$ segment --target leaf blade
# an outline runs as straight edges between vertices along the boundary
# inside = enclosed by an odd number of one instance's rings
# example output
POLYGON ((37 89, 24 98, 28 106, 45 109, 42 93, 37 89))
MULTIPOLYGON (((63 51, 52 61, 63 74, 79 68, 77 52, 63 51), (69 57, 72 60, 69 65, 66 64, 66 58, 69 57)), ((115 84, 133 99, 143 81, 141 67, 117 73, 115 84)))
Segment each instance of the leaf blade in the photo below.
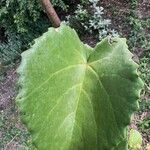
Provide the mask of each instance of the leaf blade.
MULTIPOLYGON (((118 42, 113 46, 109 44, 108 39, 106 39, 99 44, 97 46, 93 51, 91 47, 88 47, 81 43, 75 31, 65 25, 61 25, 61 27, 57 29, 52 28, 39 39, 38 39, 33 47, 22 55, 23 59, 19 69, 20 78, 19 82, 23 86, 17 98, 21 111, 23 112, 22 117, 24 121, 27 125, 33 136, 33 140, 38 149, 69 150, 77 149, 82 150, 100 150, 117 148, 117 145, 126 139, 126 127, 129 122, 130 116, 134 109, 132 108, 135 103, 142 85, 135 71, 137 67, 131 59, 131 55, 128 51, 124 40, 120 39, 116 39, 118 42), (122 105, 126 105, 130 108, 122 112, 122 105), (126 94, 131 90, 133 90, 130 95, 128 100, 126 94), (124 115, 127 121, 121 116, 120 118, 120 112, 124 115), (123 87, 117 84, 123 82, 123 87), (115 67, 115 69, 111 69, 111 65, 115 67), (125 91, 121 90, 125 87, 125 91), (127 90, 129 85, 131 87, 127 90), (123 48, 120 50, 121 45, 123 48)), ((126 147, 124 143, 120 147, 126 147)))

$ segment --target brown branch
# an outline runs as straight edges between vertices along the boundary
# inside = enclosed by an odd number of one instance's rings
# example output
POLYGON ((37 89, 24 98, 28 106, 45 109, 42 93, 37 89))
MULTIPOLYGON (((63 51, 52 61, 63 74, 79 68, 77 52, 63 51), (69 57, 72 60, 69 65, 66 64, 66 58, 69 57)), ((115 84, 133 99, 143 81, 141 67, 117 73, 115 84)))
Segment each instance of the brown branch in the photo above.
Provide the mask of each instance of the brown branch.
POLYGON ((47 14, 47 15, 51 22, 54 28, 55 26, 55 28, 59 27, 61 22, 58 16, 51 3, 50 0, 41 0, 43 6, 47 14))

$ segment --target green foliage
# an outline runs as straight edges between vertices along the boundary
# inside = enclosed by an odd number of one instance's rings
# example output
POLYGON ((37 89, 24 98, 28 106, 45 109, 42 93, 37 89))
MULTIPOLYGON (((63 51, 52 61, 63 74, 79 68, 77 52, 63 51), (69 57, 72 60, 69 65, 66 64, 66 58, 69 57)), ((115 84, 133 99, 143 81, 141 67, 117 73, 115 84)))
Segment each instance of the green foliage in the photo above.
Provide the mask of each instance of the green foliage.
POLYGON ((142 84, 136 72, 137 64, 132 61, 132 54, 128 51, 125 39, 117 38, 109 39, 107 38, 98 43, 94 49, 81 43, 75 31, 65 25, 61 25, 61 27, 57 29, 51 28, 41 37, 35 41, 35 45, 29 50, 22 54, 22 62, 18 70, 20 76, 19 83, 22 87, 17 97, 17 101, 21 112, 23 121, 27 124, 28 128, 31 132, 33 139, 33 141, 39 150, 47 149, 54 150, 71 150, 75 149, 82 150, 108 150, 112 149, 119 150, 123 150, 127 149, 127 133, 126 135, 127 125, 129 124, 131 115, 137 108, 137 102, 142 84))
POLYGON ((150 34, 146 34, 147 31, 150 25, 150 20, 149 18, 145 19, 142 19, 138 17, 136 9, 139 9, 137 8, 138 6, 138 1, 136 0, 132 0, 131 7, 130 17, 128 19, 132 29, 129 40, 130 47, 134 48, 132 49, 134 50, 138 48, 141 48, 147 51, 148 50, 150 50, 150 41, 149 43, 150 38, 150 34))
POLYGON ((130 132, 129 141, 129 145, 131 149, 132 150, 141 150, 142 142, 142 136, 141 135, 137 130, 131 129, 130 132))
POLYGON ((150 119, 148 118, 145 119, 139 123, 139 127, 143 130, 141 131, 147 131, 147 133, 150 133, 150 119))
POLYGON ((84 2, 82 5, 80 4, 77 5, 77 9, 75 11, 73 15, 66 16, 68 21, 70 26, 71 26, 83 34, 86 32, 93 33, 94 35, 98 35, 98 39, 100 39, 100 40, 105 37, 109 35, 118 36, 117 32, 111 29, 109 26, 111 24, 111 20, 109 19, 104 19, 104 8, 97 5, 99 0, 88 0, 86 4, 84 2))
POLYGON ((140 112, 145 111, 149 111, 150 107, 150 53, 146 53, 144 57, 140 59, 140 62, 139 69, 141 73, 140 76, 144 82, 145 84, 145 86, 143 88, 140 101, 140 110, 139 110, 140 112))
MULTIPOLYGON (((9 63, 15 59, 19 57, 21 52, 29 47, 32 43, 33 39, 37 38, 39 36, 44 32, 46 31, 50 24, 45 13, 43 13, 43 12, 40 1, 36 0, 27 1, 25 0, 1 0, 0 11, 0 23, 1 21, 0 28, 0 60, 9 63)), ((63 0, 52 0, 54 6, 55 6, 65 11, 67 10, 67 6, 63 0)))
POLYGON ((54 7, 55 6, 56 6, 60 8, 65 11, 67 11, 68 6, 69 7, 66 3, 66 0, 51 0, 51 1, 54 7))
POLYGON ((145 82, 147 85, 148 86, 149 86, 150 80, 150 53, 146 54, 143 58, 140 59, 140 68, 139 68, 141 73, 141 77, 145 82))
POLYGON ((142 21, 139 19, 134 18, 136 17, 130 17, 130 23, 131 25, 133 30, 132 30, 130 39, 130 43, 133 48, 138 47, 140 44, 141 48, 143 48, 145 50, 150 50, 150 44, 149 42, 150 36, 149 34, 145 35, 145 31, 146 32, 144 29, 146 28, 144 26, 148 27, 146 26, 150 25, 150 21, 142 21))
MULTIPOLYGON (((30 47, 33 43, 33 39, 39 37, 42 33, 46 31, 50 24, 46 15, 43 11, 41 5, 40 1, 34 0, 30 1, 20 0, 1 0, 0 11, 0 22, 1 20, 0 29, 0 58, 1 62, 0 63, 6 63, 8 64, 19 57, 20 57, 20 53, 30 47)), ((101 14, 103 11, 102 7, 99 7, 94 4, 94 2, 87 0, 70 1, 68 0, 52 0, 53 5, 57 8, 58 12, 62 12, 60 10, 66 11, 74 9, 78 3, 80 3, 78 6, 76 12, 75 10, 75 15, 71 16, 70 24, 77 30, 80 32, 81 26, 83 27, 85 32, 96 32, 100 39, 104 37, 110 33, 114 35, 116 35, 116 31, 115 33, 114 30, 109 29, 108 26, 110 24, 110 20, 106 19, 103 18, 101 14), (87 9, 82 7, 86 7, 88 5, 89 10, 85 10, 87 9)))
POLYGON ((31 147, 31 141, 29 137, 30 137, 28 132, 24 128, 20 126, 19 117, 16 112, 18 112, 17 111, 14 107, 14 106, 9 109, 5 110, 1 110, 0 113, 0 131, 1 135, 0 146, 1 149, 7 149, 11 146, 10 145, 14 143, 18 145, 18 149, 24 149, 24 147, 31 147))

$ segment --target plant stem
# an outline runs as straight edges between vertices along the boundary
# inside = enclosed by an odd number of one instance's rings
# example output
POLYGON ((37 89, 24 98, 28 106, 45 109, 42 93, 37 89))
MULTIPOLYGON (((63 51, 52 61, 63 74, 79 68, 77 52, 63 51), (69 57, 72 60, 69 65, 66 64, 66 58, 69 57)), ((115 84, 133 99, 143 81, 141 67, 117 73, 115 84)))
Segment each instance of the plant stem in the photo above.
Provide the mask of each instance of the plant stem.
POLYGON ((55 28, 59 27, 61 22, 54 8, 53 7, 51 2, 49 1, 51 0, 41 0, 42 2, 42 4, 47 14, 47 15, 51 22, 54 28, 55 26, 55 28))

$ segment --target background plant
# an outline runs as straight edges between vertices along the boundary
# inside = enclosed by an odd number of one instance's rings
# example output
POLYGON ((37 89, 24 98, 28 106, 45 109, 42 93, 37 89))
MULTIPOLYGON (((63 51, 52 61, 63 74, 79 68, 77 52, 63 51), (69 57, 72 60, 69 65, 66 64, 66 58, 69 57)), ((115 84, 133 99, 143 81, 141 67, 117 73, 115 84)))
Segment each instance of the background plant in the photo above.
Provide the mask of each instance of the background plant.
MULTIPOLYGON (((24 50, 25 50, 33 43, 33 39, 37 38, 39 36, 47 30, 47 29, 50 25, 50 23, 46 15, 43 11, 40 1, 34 0, 29 1, 23 0, 1 0, 0 11, 0 20, 1 24, 0 25, 0 63, 10 64, 11 62, 19 57, 20 57, 20 53, 24 50)), ((60 11, 58 12, 64 11, 62 12, 67 12, 68 9, 70 4, 74 3, 74 1, 70 2, 69 0, 52 0, 53 5, 60 11)))
MULTIPOLYGON (((1 0, 0 13, 0 22, 1 20, 0 29, 0 58, 2 65, 4 62, 4 65, 9 64, 20 57, 20 53, 30 47, 33 43, 33 39, 38 37, 47 30, 50 25, 50 23, 45 13, 43 12, 40 1, 34 0, 30 1, 22 0, 1 0)), ((111 22, 109 19, 104 19, 103 17, 104 11, 103 7, 97 6, 99 0, 79 0, 75 1, 63 0, 52 0, 53 5, 54 5, 59 13, 57 14, 62 14, 66 13, 66 12, 70 14, 70 19, 68 19, 71 25, 79 32, 83 29, 82 31, 87 32, 90 34, 92 33, 96 36, 100 38, 104 37, 110 33, 115 34, 114 30, 110 30, 109 26, 111 22)), ((62 21, 63 19, 63 15, 59 15, 62 16, 62 21)))
POLYGON ((130 46, 131 46, 133 51, 137 49, 135 48, 141 48, 145 50, 145 51, 149 51, 150 49, 150 41, 149 43, 150 38, 150 34, 145 34, 146 31, 147 33, 147 29, 148 29, 150 25, 150 21, 149 17, 148 19, 143 19, 141 15, 141 18, 139 18, 139 15, 138 15, 136 10, 138 9, 138 0, 131 0, 131 7, 130 18, 129 16, 128 21, 131 26, 132 30, 130 34, 129 41, 130 46))
POLYGON ((133 150, 141 150, 142 148, 142 136, 141 135, 137 130, 131 129, 130 132, 128 141, 130 149, 133 150))
POLYGON ((104 8, 98 5, 99 0, 90 0, 85 4, 86 3, 79 4, 78 3, 77 8, 74 13, 74 14, 67 16, 67 18, 69 25, 78 30, 81 34, 89 32, 87 33, 91 33, 89 34, 93 33, 95 37, 97 34, 97 38, 101 40, 103 38, 109 35, 116 36, 118 36, 118 33, 114 30, 109 27, 110 23, 111 25, 111 20, 109 19, 105 19, 104 16, 104 8))

